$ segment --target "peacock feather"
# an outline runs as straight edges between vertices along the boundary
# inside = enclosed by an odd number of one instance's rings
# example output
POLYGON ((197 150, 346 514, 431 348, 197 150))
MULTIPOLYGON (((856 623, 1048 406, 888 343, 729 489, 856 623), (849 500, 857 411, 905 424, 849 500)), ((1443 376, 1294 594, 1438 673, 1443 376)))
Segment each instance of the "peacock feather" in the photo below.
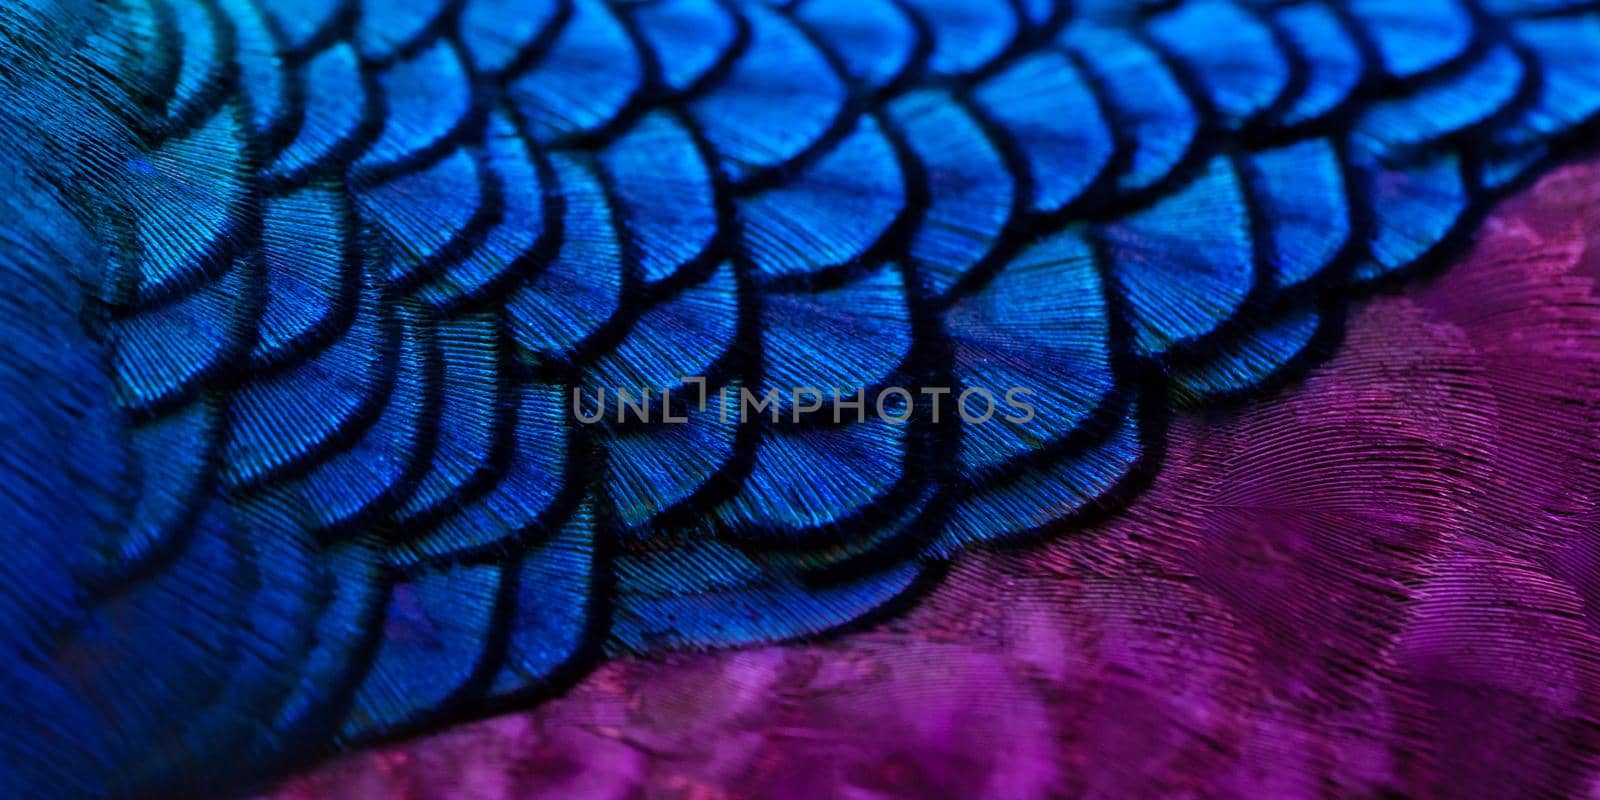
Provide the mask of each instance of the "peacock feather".
POLYGON ((23 0, 0 10, 1 412, 0 493, 13 517, 0 536, 0 793, 17 797, 237 791, 306 759, 546 698, 610 657, 773 643, 846 630, 908 607, 968 551, 1072 536, 1159 479, 1174 412, 1231 407, 1289 384, 1335 351, 1351 300, 1431 271, 1461 249, 1492 202, 1592 136, 1600 102, 1600 6, 1579 0, 1198 0, 1155 2, 1012 0, 23 0), (774 399, 764 411, 739 413, 745 396, 774 399))

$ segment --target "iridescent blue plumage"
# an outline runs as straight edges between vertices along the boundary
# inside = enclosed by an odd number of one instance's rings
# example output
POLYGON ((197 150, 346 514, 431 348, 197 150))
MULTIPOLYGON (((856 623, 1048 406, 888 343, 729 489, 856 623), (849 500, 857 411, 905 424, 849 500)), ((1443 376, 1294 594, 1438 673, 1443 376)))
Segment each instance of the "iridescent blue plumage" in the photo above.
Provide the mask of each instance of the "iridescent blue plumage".
POLYGON ((941 163, 942 169, 923 174, 923 217, 906 247, 911 271, 929 297, 943 295, 966 277, 998 244, 1016 205, 1016 178, 1010 174, 1003 154, 968 108, 943 91, 921 91, 898 98, 886 109, 912 154, 918 161, 941 163))
POLYGON ((1060 212, 1091 187, 1109 164, 1114 152, 1114 139, 1088 82, 1068 56, 1051 50, 1019 60, 975 88, 972 95, 974 105, 994 125, 997 134, 1018 152, 1027 169, 1027 210, 1036 213, 1060 212))
POLYGON ((284 362, 312 348, 332 335, 342 317, 348 315, 359 290, 359 270, 353 245, 356 219, 347 197, 337 187, 312 185, 262 201, 260 244, 264 278, 262 308, 250 358, 260 366, 284 362))
POLYGON ((505 568, 494 563, 429 572, 398 583, 390 589, 376 653, 354 692, 342 732, 346 736, 357 737, 368 731, 403 725, 465 691, 491 668, 486 652, 493 634, 495 610, 504 594, 505 568))
POLYGON ((597 569, 602 568, 592 508, 581 508, 545 540, 530 546, 510 569, 505 626, 508 630, 505 654, 489 682, 487 696, 499 699, 548 690, 564 668, 581 656, 591 640, 600 609, 597 569))
POLYGON ((718 233, 718 213, 712 175, 691 132, 670 112, 656 110, 614 140, 597 156, 605 169, 612 196, 630 223, 630 236, 642 279, 648 282, 664 281, 704 254, 718 233))
POLYGON ((1325 279, 1336 260, 1346 253, 1353 226, 1345 174, 1336 145, 1325 139, 1308 139, 1278 148, 1260 150, 1239 163, 1259 222, 1254 228, 1260 239, 1273 290, 1285 290, 1320 277, 1325 279))
POLYGON ((827 153, 804 167, 782 185, 739 199, 737 206, 743 249, 759 278, 804 275, 860 261, 902 214, 905 205, 904 182, 891 143, 873 118, 864 118, 857 129, 844 137, 827 153))
POLYGON ((956 386, 944 400, 943 415, 960 421, 959 465, 965 475, 982 476, 1013 461, 1059 445, 1061 440, 1086 426, 1117 390, 1112 361, 1111 320, 1106 287, 1095 261, 1093 247, 1081 229, 1070 229, 1028 246, 985 286, 953 304, 945 314, 944 331, 952 347, 951 374, 956 386), (1032 418, 1019 423, 1027 413, 1011 404, 1019 400, 1033 408, 1032 418), (1005 393, 1020 389, 1026 392, 1008 398, 1005 393), (993 414, 983 422, 968 421, 993 414))
POLYGON ((766 642, 836 630, 906 597, 963 549, 1059 532, 1114 506, 1158 466, 1166 414, 1260 392, 1328 349, 1350 292, 1424 268, 1503 189, 1595 128, 1600 85, 1600 16, 1585 2, 1490 0, 1110 3, 794 0, 345 0, 39 0, 0 9, 0 210, 1 301, 0 415, 14 444, 0 459, 0 496, 18 510, 0 567, 0 793, 94 795, 241 787, 288 762, 549 693, 605 655, 766 642), (618 390, 653 398, 643 421, 618 390), (745 393, 771 404, 741 417, 745 393))
POLYGON ((1249 210, 1238 171, 1229 157, 1218 155, 1205 165, 1203 172, 1190 183, 1148 207, 1103 227, 1109 270, 1126 305, 1127 316, 1134 333, 1134 346, 1140 354, 1157 356, 1176 346, 1186 346, 1211 334, 1239 312, 1255 281, 1254 249, 1249 210))

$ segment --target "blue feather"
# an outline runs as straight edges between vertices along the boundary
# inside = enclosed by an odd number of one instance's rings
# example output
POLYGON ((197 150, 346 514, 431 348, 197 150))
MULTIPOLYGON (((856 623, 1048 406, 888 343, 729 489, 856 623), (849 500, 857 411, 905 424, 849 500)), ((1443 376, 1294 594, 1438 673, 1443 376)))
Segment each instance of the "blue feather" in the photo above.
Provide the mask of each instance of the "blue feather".
POLYGON ((952 373, 958 385, 944 400, 943 414, 949 419, 990 419, 961 424, 960 463, 964 476, 971 476, 1053 444, 1085 424, 1116 387, 1111 364, 1109 308, 1093 248, 1081 230, 1067 230, 1026 248, 984 287, 954 304, 945 316, 945 330, 953 345, 952 373), (1025 424, 1013 422, 1026 414, 1010 400, 1025 402, 1037 409, 1033 419, 1025 424), (1007 398, 1012 389, 1025 389, 1027 394, 1007 398), (974 391, 963 407, 963 394, 974 391))
POLYGON ((759 276, 775 278, 803 274, 858 262, 898 218, 905 204, 904 182, 892 148, 876 122, 869 118, 817 162, 800 168, 788 181, 777 187, 739 200, 738 207, 743 248, 759 276))
POLYGON ((239 71, 239 82, 255 135, 264 141, 275 141, 283 136, 285 126, 290 122, 291 90, 285 75, 278 62, 283 46, 269 26, 265 22, 256 4, 247 0, 217 0, 217 4, 228 19, 233 31, 233 55, 239 71))
POLYGON ((1156 53, 1128 32, 1077 24, 1066 29, 1064 37, 1104 88, 1103 96, 1108 115, 1124 147, 1130 148, 1128 162, 1117 177, 1117 186, 1126 191, 1144 190, 1170 175, 1190 153, 1200 129, 1201 118, 1179 81, 1156 53))
POLYGON ((1519 22, 1512 26, 1511 33, 1532 59, 1539 78, 1535 83, 1533 100, 1515 114, 1497 125, 1493 136, 1495 146, 1510 149, 1533 146, 1551 137, 1563 134, 1600 113, 1600 78, 1582 66, 1600 43, 1600 18, 1590 15, 1575 19, 1538 19, 1519 22))
MULTIPOLYGON (((709 278, 639 316, 632 333, 622 343, 593 363, 587 372, 589 396, 624 390, 634 393, 673 391, 681 398, 690 396, 694 389, 679 386, 684 380, 704 379, 735 345, 740 308, 736 278, 732 263, 718 266, 709 278)), ((658 404, 656 414, 662 413, 658 404)))
POLYGON ((880 90, 903 76, 916 62, 918 40, 915 25, 906 10, 890 0, 804 0, 796 6, 795 17, 818 37, 841 64, 848 79, 868 91, 880 90))
POLYGON ((398 543, 384 554, 392 567, 408 569, 453 557, 465 557, 490 549, 511 550, 520 538, 538 532, 564 491, 568 489, 570 398, 557 386, 534 384, 520 387, 512 401, 515 415, 509 434, 509 453, 499 470, 494 487, 452 509, 425 534, 398 543))
POLYGON ((1356 183, 1367 207, 1384 210, 1369 231, 1366 244, 1368 255, 1356 267, 1357 279, 1371 280, 1402 269, 1418 261, 1442 243, 1464 214, 1469 201, 1468 187, 1462 174, 1459 158, 1453 155, 1442 155, 1403 169, 1393 169, 1374 164, 1356 163, 1356 183))
MULTIPOLYGON (((73 774, 52 773, 49 759, 34 767, 11 760, 0 773, 30 781, 33 788, 50 787, 82 797, 128 794, 134 786, 156 780, 169 764, 144 757, 154 737, 167 744, 168 757, 183 760, 214 757, 207 740, 194 738, 187 726, 171 728, 172 719, 198 720, 225 689, 235 669, 243 668, 256 577, 255 554, 233 532, 235 523, 221 503, 213 501, 194 521, 190 544, 149 580, 134 583, 88 612, 75 615, 72 629, 55 634, 85 656, 69 681, 64 674, 5 687, 35 706, 24 719, 32 734, 70 743, 54 754, 57 759, 76 747, 89 751, 84 763, 98 764, 100 769, 73 774), (137 697, 133 702, 96 703, 94 697, 137 697), (204 641, 193 637, 204 631, 204 641)), ((52 560, 33 557, 29 567, 36 572, 50 565, 52 560)), ((270 628, 260 633, 276 638, 284 631, 270 628)), ((24 583, 38 584, 38 575, 24 583)), ((8 669, 8 678, 21 677, 8 669)))
POLYGON ((1135 471, 1144 455, 1139 423, 1133 410, 1115 420, 1116 425, 1089 446, 1054 461, 973 491, 954 506, 947 523, 929 549, 937 554, 952 554, 970 545, 1038 533, 1088 509, 1135 471))
POLYGON ((417 291, 417 297, 447 312, 507 286, 529 268, 547 239, 546 222, 547 205, 544 179, 532 153, 519 133, 505 117, 496 114, 487 125, 484 148, 478 155, 478 173, 486 184, 484 202, 498 218, 475 240, 465 254, 439 262, 430 269, 431 277, 417 291))
POLYGON ((549 30, 562 23, 563 15, 569 13, 568 4, 558 0, 466 0, 457 23, 462 43, 476 69, 483 73, 503 73, 533 53, 532 49, 549 30))
POLYGON ((718 3, 707 0, 664 0, 660 2, 636 5, 626 8, 641 37, 649 48, 661 82, 670 91, 682 92, 690 89, 734 53, 740 32, 738 19, 718 3))
POLYGON ((126 165, 129 199, 145 210, 133 224, 138 258, 136 291, 141 299, 151 300, 185 291, 231 261, 226 250, 242 224, 250 168, 236 144, 245 135, 237 109, 224 108, 190 132, 167 140, 151 153, 131 159, 126 165))
POLYGON ((792 389, 809 387, 821 391, 830 401, 834 393, 850 399, 859 391, 885 383, 905 358, 913 337, 902 271, 893 265, 882 265, 838 288, 815 292, 801 291, 769 294, 765 299, 761 322, 765 371, 762 393, 776 392, 778 408, 788 409, 794 400, 792 389))
POLYGON ((351 46, 343 43, 320 52, 305 67, 304 102, 299 129, 293 139, 270 165, 270 173, 280 182, 290 184, 330 164, 336 164, 341 155, 359 144, 369 125, 369 95, 374 89, 372 81, 362 74, 358 57, 351 46))
MULTIPOLYGON (((239 726, 239 719, 269 720, 280 704, 291 697, 296 675, 314 645, 314 625, 329 589, 321 552, 302 531, 296 532, 278 512, 255 508, 235 514, 231 524, 249 564, 245 585, 249 592, 234 590, 247 601, 233 624, 260 637, 253 643, 243 634, 232 649, 227 679, 195 712, 182 732, 183 747, 201 758, 209 759, 274 745, 270 728, 239 726)), ((132 777, 160 770, 158 764, 129 765, 132 777)))
POLYGON ((403 168, 424 155, 440 149, 465 122, 472 105, 470 77, 455 48, 443 41, 387 68, 378 77, 384 105, 381 129, 376 139, 356 163, 356 168, 368 174, 382 174, 403 168))
POLYGON ((726 395, 711 387, 704 407, 699 406, 697 394, 688 394, 689 408, 670 412, 658 405, 654 413, 658 424, 647 430, 615 429, 607 438, 610 468, 606 489, 623 526, 646 531, 658 516, 705 489, 712 480, 732 463, 738 438, 738 384, 726 395), (663 420, 671 412, 688 421, 669 424, 663 420))
POLYGON ((228 486, 239 488, 254 485, 319 457, 324 449, 368 419, 386 395, 393 378, 387 361, 396 342, 384 319, 377 287, 368 281, 349 330, 323 350, 281 372, 257 376, 238 389, 230 404, 219 478, 228 486), (318 409, 315 415, 303 413, 308 407, 318 409))
POLYGON ((341 18, 355 15, 355 0, 273 0, 273 2, 261 4, 274 26, 286 37, 286 46, 292 51, 301 51, 328 34, 341 18))
POLYGON ((299 678, 270 721, 268 731, 282 741, 291 741, 312 731, 326 730, 330 723, 330 712, 325 701, 330 687, 344 688, 354 680, 352 665, 361 661, 367 648, 376 637, 376 622, 381 618, 383 597, 377 554, 372 542, 359 540, 339 544, 326 549, 323 558, 326 581, 320 614, 309 631, 312 640, 299 671, 299 678))
POLYGON ((1049 214, 1060 211, 1086 191, 1110 163, 1116 144, 1102 116, 1098 99, 1072 62, 1060 53, 1046 52, 1020 60, 978 87, 973 95, 977 105, 1020 152, 1028 174, 1028 210, 1049 214))
POLYGON ((1355 123, 1350 135, 1353 146, 1380 154, 1437 144, 1440 140, 1491 119, 1517 99, 1526 77, 1521 59, 1509 47, 1499 46, 1492 49, 1460 74, 1429 83, 1415 92, 1372 104, 1355 123))
POLYGON ((1184 4, 1152 21, 1147 30, 1156 42, 1190 70, 1213 110, 1230 126, 1243 126, 1275 106, 1284 94, 1290 82, 1291 67, 1270 28, 1246 9, 1232 3, 1204 1, 1184 4))
POLYGON ((357 0, 359 8, 353 39, 365 58, 372 61, 387 61, 424 40, 423 35, 434 26, 441 23, 450 4, 447 0, 419 0, 395 6, 376 0, 357 0))
POLYGON ((1324 325, 1322 315, 1313 307, 1286 313, 1279 318, 1252 328, 1248 333, 1221 347, 1215 355, 1204 363, 1175 370, 1173 374, 1173 392, 1177 403, 1183 406, 1195 407, 1209 401, 1249 391, 1279 374, 1304 354, 1324 325))
POLYGON ((574 348, 598 330, 616 311, 620 302, 623 265, 611 206, 594 171, 564 157, 551 158, 564 205, 561 250, 542 270, 510 293, 504 304, 512 337, 524 350, 550 358, 569 358, 574 348))
POLYGON ((917 570, 904 566, 854 580, 816 585, 771 569, 735 549, 708 540, 670 552, 619 556, 615 567, 618 579, 612 640, 616 649, 623 652, 691 646, 701 641, 758 642, 782 639, 828 630, 893 600, 913 585, 917 570), (681 576, 695 576, 686 583, 681 576))
POLYGON ((593 612, 591 608, 599 553, 593 510, 586 508, 577 513, 549 539, 526 551, 509 577, 514 586, 508 600, 506 652, 486 692, 490 698, 549 685, 555 672, 580 654, 587 638, 593 612))
POLYGON ((1531 172, 1535 166, 1545 161, 1551 155, 1548 147, 1541 145, 1506 150, 1498 148, 1484 156, 1483 161, 1478 164, 1478 178, 1485 188, 1496 190, 1504 189, 1531 172))
POLYGON ((180 43, 180 67, 174 78, 174 84, 167 94, 167 112, 170 119, 178 121, 191 119, 203 112, 205 103, 221 89, 232 54, 228 50, 234 43, 214 6, 208 3, 175 3, 170 6, 180 43))
POLYGON ((1265 262, 1275 289, 1289 289, 1322 276, 1345 252, 1353 231, 1344 170, 1336 148, 1325 139, 1310 139, 1283 147, 1260 151, 1242 162, 1253 206, 1261 224, 1255 228, 1265 247, 1265 262))
POLYGON ((1013 5, 982 0, 906 0, 906 4, 931 31, 932 41, 927 67, 934 75, 945 76, 972 73, 992 63, 1012 42, 1021 30, 1013 5))
POLYGON ((1418 2, 1394 3, 1387 0, 1354 0, 1346 7, 1349 18, 1372 44, 1380 67, 1391 76, 1402 79, 1416 78, 1449 64, 1466 54, 1475 39, 1470 10, 1459 0, 1422 0, 1418 2))
POLYGON ((1291 49, 1291 55, 1299 58, 1305 67, 1304 83, 1278 116, 1285 125, 1299 125, 1324 119, 1347 104, 1363 84, 1367 68, 1358 45, 1337 13, 1325 6, 1315 3, 1295 3, 1278 8, 1272 17, 1291 49))
POLYGON ((131 458, 140 481, 127 529, 103 552, 105 567, 95 572, 109 581, 118 575, 137 571, 184 539, 210 489, 222 419, 216 403, 208 399, 193 400, 185 407, 128 430, 131 458))
POLYGON ((927 209, 906 250, 922 289, 935 296, 946 293, 995 248, 1013 213, 1016 180, 1007 169, 1005 160, 980 125, 963 106, 941 91, 908 94, 890 106, 889 112, 918 162, 939 167, 921 170, 926 181, 927 209))
POLYGON ((467 246, 467 236, 480 225, 485 208, 483 179, 479 164, 466 152, 457 150, 427 167, 371 185, 364 182, 355 187, 354 195, 365 222, 383 234, 386 242, 392 243, 388 279, 400 284, 415 284, 429 274, 437 263, 452 256, 457 249, 467 246))
POLYGON ((438 390, 415 314, 402 313, 399 322, 399 348, 392 386, 377 417, 354 444, 332 455, 292 480, 273 488, 271 501, 289 509, 299 509, 302 516, 298 523, 319 534, 348 534, 353 526, 371 523, 401 500, 404 488, 426 464, 424 460, 434 434, 427 424, 437 405, 431 397, 438 390))
POLYGON ((246 260, 233 265, 214 281, 168 303, 116 322, 113 364, 117 378, 117 392, 120 403, 130 410, 142 411, 176 399, 225 368, 247 351, 254 326, 255 297, 259 278, 258 268, 246 260))
POLYGON ((718 232, 718 217, 712 175, 689 131, 670 114, 654 112, 613 142, 600 155, 616 203, 628 222, 628 229, 644 280, 651 282, 666 280, 705 252, 718 232))
POLYGON ((347 305, 359 287, 360 269, 348 244, 353 236, 354 219, 344 194, 330 187, 307 187, 285 196, 270 198, 263 203, 261 240, 265 296, 251 358, 261 365, 280 363, 322 342, 347 315, 347 305))
POLYGON ((432 327, 429 346, 438 404, 433 416, 436 425, 434 446, 426 469, 395 516, 400 523, 427 514, 457 498, 468 485, 490 474, 493 455, 502 425, 501 410, 503 343, 495 314, 462 315, 432 327))
POLYGON ((343 724, 342 735, 353 738, 409 721, 420 712, 435 707, 486 677, 490 667, 486 651, 498 607, 504 594, 505 568, 498 565, 461 566, 399 582, 389 590, 376 649, 369 666, 353 694, 350 711, 343 724))
POLYGON ((541 144, 550 144, 571 137, 595 132, 615 119, 641 89, 644 77, 639 57, 620 22, 606 4, 596 0, 573 0, 572 16, 550 47, 529 70, 515 77, 507 88, 507 98, 527 124, 530 135, 541 144))
POLYGON ((1190 184, 1161 199, 1154 205, 1100 229, 1107 244, 1110 271, 1117 283, 1134 330, 1134 345, 1142 353, 1157 354, 1210 333, 1236 314, 1255 281, 1249 212, 1236 170, 1228 158, 1219 156, 1190 184))
MULTIPOLYGON (((752 468, 736 493, 710 512, 712 519, 757 539, 776 539, 778 543, 826 540, 838 535, 835 528, 887 496, 906 471, 906 426, 870 415, 863 424, 821 427, 811 430, 796 430, 777 426, 767 427, 754 455, 752 468)), ((729 412, 737 418, 738 408, 729 412)))
POLYGON ((795 26, 773 12, 751 7, 745 11, 751 38, 742 55, 734 61, 725 78, 686 105, 685 109, 716 154, 721 172, 737 182, 790 161, 813 144, 836 122, 846 98, 846 87, 828 63, 795 26), (786 103, 769 103, 772 97, 785 97, 786 103))

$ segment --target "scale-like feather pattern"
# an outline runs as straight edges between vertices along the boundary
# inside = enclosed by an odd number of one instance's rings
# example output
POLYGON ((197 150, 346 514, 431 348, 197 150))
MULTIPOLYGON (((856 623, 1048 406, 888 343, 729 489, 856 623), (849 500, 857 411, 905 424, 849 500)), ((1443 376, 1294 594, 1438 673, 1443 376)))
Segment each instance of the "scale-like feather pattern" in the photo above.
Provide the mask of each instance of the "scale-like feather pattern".
MULTIPOLYGON (((93 556, 52 558, 39 599, 0 595, 7 631, 39 626, 57 643, 29 664, 89 660, 89 678, 41 677, 26 710, 83 730, 52 762, 80 794, 198 787, 194 764, 225 749, 258 755, 221 784, 340 742, 364 742, 551 689, 603 654, 764 642, 834 630, 903 597, 964 548, 1057 532, 1114 506, 1158 466, 1167 413, 1232 401, 1283 381, 1327 349, 1350 291, 1425 267, 1505 187, 1589 132, 1600 102, 1600 17, 1588 3, 1502 0, 1096 3, 887 0, 517 0, 93 2, 43 0, 0 13, 1 137, 29 158, 0 173, 38 229, 0 267, 70 272, 83 296, 28 277, 83 329, 24 357, 72 344, 74 368, 103 364, 71 403, 99 403, 80 443, 105 470, 95 502, 62 517, 93 556), (74 629, 68 619, 117 619, 115 630, 74 629), (140 786, 117 784, 120 767, 138 761, 140 786), (105 708, 89 708, 72 687, 91 688, 105 708)), ((0 765, 34 757, 4 736, 0 765)))
POLYGON ((945 332, 954 351, 951 370, 957 384, 943 413, 962 420, 960 443, 961 470, 975 475, 1049 447, 1084 425, 1117 388, 1111 362, 1110 317, 1103 280, 1096 266, 1092 246, 1080 230, 1068 230, 1025 249, 981 290, 956 302, 945 315, 945 332), (1011 404, 1020 400, 1033 408, 1031 413, 1011 404), (989 387, 1006 387, 1000 394, 989 387))
POLYGON ((873 118, 864 118, 858 128, 822 157, 776 187, 741 199, 737 205, 745 253, 759 276, 774 278, 817 271, 860 261, 863 254, 879 240, 905 208, 904 182, 888 139, 873 118))
POLYGON ((1429 797, 1585 796, 1596 780, 1592 730, 1600 705, 1595 511, 1600 325, 1593 218, 1600 209, 1600 163, 1592 158, 1552 173, 1490 215, 1470 253, 1453 259, 1450 273, 1356 309, 1339 354, 1287 390, 1228 411, 1174 415, 1160 474, 1126 511, 1073 535, 1006 552, 969 553, 915 609, 835 638, 729 651, 619 660, 542 705, 349 757, 281 785, 273 797, 294 800, 363 793, 470 793, 491 798, 637 794, 690 785, 737 797, 885 796, 1124 797, 1172 796, 1429 797))
POLYGON ((1321 3, 1307 2, 1287 5, 1273 11, 1271 18, 1289 48, 1289 55, 1300 63, 1303 85, 1288 103, 1283 106, 1278 120, 1287 125, 1301 125, 1324 118, 1338 110, 1354 96, 1368 74, 1368 65, 1364 62, 1359 45, 1346 24, 1334 10, 1321 3))
POLYGON ((890 105, 889 112, 917 162, 939 164, 941 169, 923 171, 926 202, 921 221, 906 248, 910 266, 922 289, 935 297, 946 293, 994 250, 1010 221, 1016 204, 1016 177, 1009 173, 1004 155, 976 118, 963 105, 941 91, 929 91, 905 95, 890 105))
POLYGON ((611 195, 628 221, 631 240, 641 277, 647 282, 663 281, 703 255, 720 230, 712 175, 691 133, 668 112, 656 111, 615 139, 599 156, 611 186, 611 195))
POLYGON ((1152 20, 1146 28, 1154 42, 1188 69, 1211 111, 1228 127, 1243 127, 1278 104, 1288 87, 1291 75, 1290 64, 1269 27, 1241 5, 1227 2, 1189 2, 1152 20))
POLYGON ((1048 214, 1062 210, 1092 185, 1114 155, 1114 139, 1100 112, 1098 100, 1074 64, 1059 52, 1044 52, 1018 61, 977 88, 973 95, 976 105, 1007 137, 1027 165, 1028 211, 1048 214))

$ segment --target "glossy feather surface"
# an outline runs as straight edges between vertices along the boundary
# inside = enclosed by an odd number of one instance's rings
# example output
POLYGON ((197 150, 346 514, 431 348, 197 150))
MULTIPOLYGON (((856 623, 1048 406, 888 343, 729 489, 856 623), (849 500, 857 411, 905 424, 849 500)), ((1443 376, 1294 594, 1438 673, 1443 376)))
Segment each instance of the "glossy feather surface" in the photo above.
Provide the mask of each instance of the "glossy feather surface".
POLYGON ((825 642, 612 662, 549 704, 354 756, 283 784, 269 796, 289 800, 327 796, 625 797, 637 792, 738 797, 1095 797, 1099 796, 1474 797, 1586 796, 1597 779, 1593 728, 1600 691, 1595 635, 1596 461, 1600 253, 1592 221, 1600 208, 1600 162, 1557 171, 1489 217, 1474 249, 1427 288, 1373 301, 1351 315, 1344 349, 1291 391, 1220 413, 1181 413, 1171 422, 1164 470, 1120 518, 1023 552, 972 554, 911 613, 825 642))
MULTIPOLYGON (((1437 264, 1506 187, 1583 136, 1600 105, 1600 61, 1570 55, 1600 49, 1600 26, 1584 3, 1359 2, 1024 5, 953 0, 889 3, 535 0, 298 3, 288 0, 26 4, 2 14, 8 156, 20 219, 3 266, 36 292, 44 331, 14 335, 18 369, 65 355, 39 402, 87 421, 37 479, 18 466, 4 486, 29 513, 16 546, 39 547, 31 528, 70 506, 71 548, 45 559, 36 598, 7 598, 12 688, 29 696, 2 739, 3 790, 93 795, 168 788, 231 790, 291 762, 544 696, 605 657, 768 643, 833 631, 904 605, 968 549, 1066 534, 1120 505, 1160 470, 1173 408, 1209 408, 1279 385, 1328 351, 1350 296, 1437 264), (573 392, 692 390, 777 392, 776 414, 730 425, 714 402, 679 421, 628 422, 617 394, 591 425, 573 392), (937 390, 1030 390, 1039 412, 1030 422, 970 422, 936 406, 937 390), (29 743, 61 725, 86 732, 40 756, 29 743), (802 414, 798 386, 828 397, 802 414), (840 412, 856 396, 878 414, 840 412)), ((30 454, 63 428, 52 422, 22 437, 30 454)))

